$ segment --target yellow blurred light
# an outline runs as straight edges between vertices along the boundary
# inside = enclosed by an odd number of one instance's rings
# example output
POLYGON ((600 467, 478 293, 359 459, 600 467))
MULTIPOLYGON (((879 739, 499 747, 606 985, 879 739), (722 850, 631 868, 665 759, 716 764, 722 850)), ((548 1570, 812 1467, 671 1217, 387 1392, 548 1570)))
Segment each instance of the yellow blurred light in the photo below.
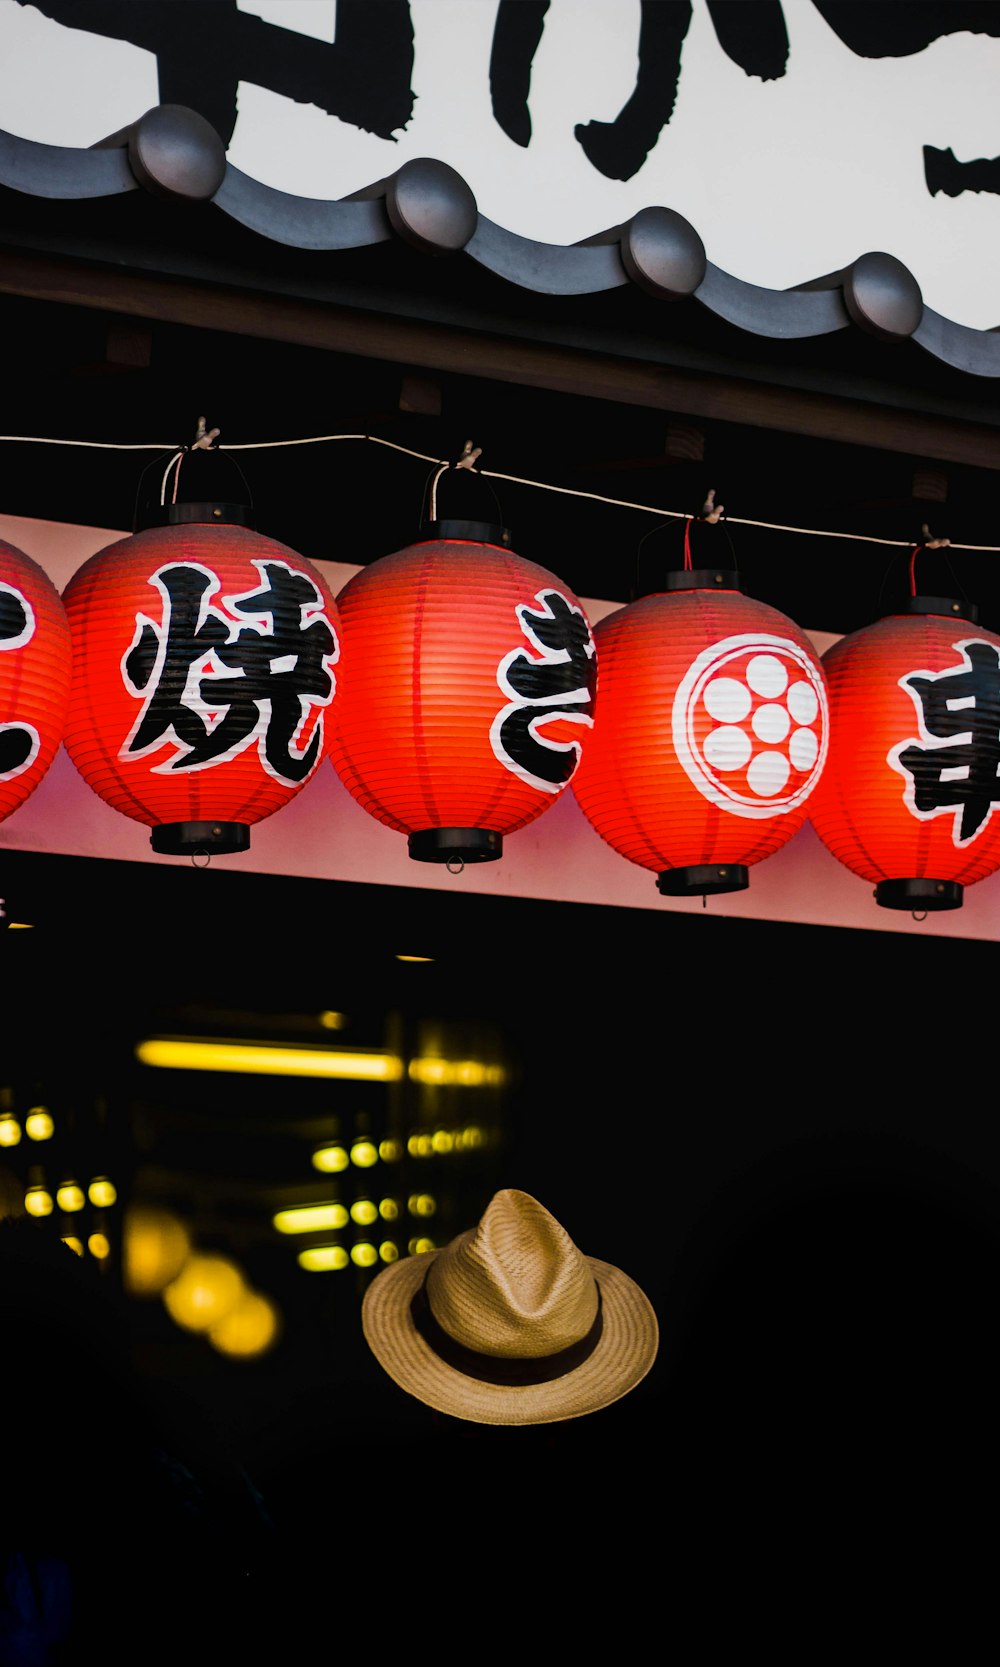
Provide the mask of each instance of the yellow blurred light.
POLYGON ((41 1186, 34 1186, 27 1190, 24 1201, 26 1212, 35 1217, 44 1217, 50 1215, 53 1210, 53 1200, 47 1189, 41 1186))
POLYGON ((19 921, 9 921, 7 927, 8 930, 24 929, 33 929, 34 923, 19 921))
POLYGON ((25 1119, 25 1131, 29 1139, 36 1141, 43 1141, 52 1137, 54 1130, 54 1120, 46 1108, 40 1106, 32 1108, 25 1119))
POLYGON ((101 1260, 106 1259, 110 1254, 110 1243, 106 1235, 96 1231, 88 1237, 87 1245, 90 1252, 96 1259, 101 1260))
POLYGON ((352 1204, 350 1211, 351 1218, 356 1224, 366 1226, 378 1219, 378 1210, 373 1201, 366 1199, 361 1199, 352 1204))
POLYGON ((182 1221, 168 1210, 149 1205, 133 1204, 126 1209, 123 1225, 123 1279, 126 1289, 131 1295, 141 1298, 151 1297, 158 1294, 177 1277, 192 1248, 190 1234, 182 1221))
POLYGON ((342 1145, 332 1145, 319 1148, 312 1155, 313 1166, 325 1173, 338 1173, 347 1168, 350 1160, 347 1150, 342 1145))
POLYGON ((350 1254, 352 1262, 361 1267, 366 1268, 372 1266, 378 1259, 378 1252, 370 1242, 362 1241, 352 1246, 350 1254))
POLYGON ((0 1147, 13 1147, 20 1142, 22 1133, 20 1125, 15 1117, 8 1113, 0 1116, 0 1147))
POLYGON ((163 1300, 171 1316, 178 1325, 191 1331, 204 1332, 219 1324, 241 1299, 246 1289, 241 1271, 229 1258, 218 1254, 195 1253, 189 1256, 176 1279, 163 1290, 163 1300))
POLYGON ((433 1151, 433 1141, 431 1136, 426 1134, 413 1134, 407 1138, 407 1149, 410 1155, 416 1157, 429 1157, 433 1151))
POLYGON ((344 1028, 347 1022, 346 1015, 340 1012, 332 1010, 324 1010, 319 1015, 319 1021, 322 1027, 331 1030, 340 1030, 344 1028))
POLYGON ((436 1201, 430 1194, 410 1194, 408 1201, 408 1210, 411 1215, 426 1216, 434 1215, 436 1208, 436 1201))
POLYGON ((454 1136, 450 1131, 442 1130, 437 1130, 432 1137, 433 1150, 437 1153, 446 1153, 452 1151, 455 1143, 454 1136))
POLYGON ((84 1207, 86 1200, 82 1188, 75 1182, 71 1181, 60 1185, 56 1193, 56 1201, 60 1209, 70 1213, 78 1211, 84 1207))
POLYGON ((297 1258, 299 1265, 309 1271, 334 1271, 342 1269, 348 1265, 350 1259, 345 1247, 338 1245, 311 1247, 300 1252, 297 1258))
POLYGON ((78 1256, 83 1256, 84 1252, 84 1246, 81 1240, 75 1235, 62 1235, 62 1241, 70 1247, 78 1256))
POLYGON ((334 1051, 317 1048, 278 1046, 220 1041, 198 1041, 170 1038, 149 1038, 138 1044, 135 1051, 139 1062, 150 1066, 175 1069, 375 1081, 399 1081, 403 1073, 402 1060, 397 1056, 387 1053, 334 1051))
POLYGON ((427 964, 433 962, 434 957, 415 955, 397 954, 395 958, 400 962, 407 963, 427 964))
POLYGON ((261 1293, 248 1290, 221 1321, 209 1329, 209 1340, 216 1349, 231 1357, 248 1358, 260 1355, 275 1344, 279 1330, 279 1313, 274 1303, 261 1293))
POLYGON ((505 1079, 505 1074, 501 1066, 474 1060, 449 1060, 435 1056, 423 1056, 409 1060, 408 1075, 411 1081, 431 1086, 462 1086, 471 1087, 500 1085, 505 1079))
POLYGON ((435 1245, 434 1240, 428 1237, 414 1237, 409 1240, 408 1249, 411 1255, 423 1254, 434 1249, 435 1245))
POLYGON ((106 1177, 101 1176, 93 1178, 88 1189, 88 1196, 92 1204, 100 1208, 109 1207, 117 1201, 117 1191, 112 1182, 106 1177))
POLYGON ((394 1241, 386 1240, 379 1245, 379 1255, 382 1261, 386 1263, 391 1263, 398 1259, 399 1255, 399 1250, 394 1241))
POLYGON ((284 1234, 294 1234, 306 1232, 336 1230, 345 1226, 349 1218, 347 1208, 339 1202, 331 1201, 315 1205, 290 1207, 276 1213, 273 1218, 273 1224, 277 1231, 284 1234))
POLYGON ((486 1139, 484 1131, 477 1126, 471 1125, 464 1130, 464 1145, 469 1148, 478 1148, 484 1145, 486 1139))
POLYGON ((379 1155, 383 1162, 397 1162, 402 1156, 402 1147, 401 1142, 393 1138, 387 1138, 379 1143, 379 1155))
POLYGON ((448 1066, 448 1062, 442 1059, 429 1057, 411 1059, 408 1066, 408 1073, 410 1080, 428 1085, 439 1085, 445 1083, 448 1066))
POLYGON ((367 1139, 359 1139, 352 1144, 350 1155, 352 1163, 361 1168, 369 1168, 378 1162, 379 1154, 378 1147, 371 1141, 367 1139))
POLYGON ((399 1213, 399 1205, 396 1199, 387 1197, 381 1200, 379 1207, 379 1213, 383 1220, 392 1221, 398 1219, 399 1213))

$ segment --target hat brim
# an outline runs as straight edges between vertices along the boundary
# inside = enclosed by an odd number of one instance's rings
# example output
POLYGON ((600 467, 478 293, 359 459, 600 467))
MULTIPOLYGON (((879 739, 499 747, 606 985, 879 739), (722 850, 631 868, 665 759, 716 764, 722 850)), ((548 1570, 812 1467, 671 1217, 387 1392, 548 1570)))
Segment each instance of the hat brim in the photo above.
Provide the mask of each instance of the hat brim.
POLYGON ((446 1415, 484 1424, 514 1425, 556 1422, 593 1413, 615 1402, 635 1387, 649 1371, 658 1351, 659 1335, 655 1310, 641 1289, 620 1270, 593 1257, 584 1257, 601 1287, 603 1328, 596 1348, 584 1362, 557 1379, 534 1385, 502 1386, 478 1380, 449 1365, 436 1354, 417 1329, 411 1313, 411 1301, 439 1250, 407 1257, 380 1272, 369 1285, 362 1306, 362 1326, 367 1343, 387 1374, 406 1392, 446 1415))

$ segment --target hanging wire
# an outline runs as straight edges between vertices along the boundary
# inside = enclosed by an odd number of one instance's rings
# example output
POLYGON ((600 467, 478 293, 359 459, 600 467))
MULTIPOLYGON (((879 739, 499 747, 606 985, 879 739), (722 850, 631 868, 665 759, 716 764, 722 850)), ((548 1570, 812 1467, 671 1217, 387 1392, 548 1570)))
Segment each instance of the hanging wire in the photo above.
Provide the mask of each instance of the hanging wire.
POLYGON ((911 596, 916 596, 917 592, 915 568, 917 556, 924 550, 934 550, 951 548, 950 539, 933 536, 926 522, 922 527, 923 536, 922 540, 913 546, 910 555, 908 573, 911 596))
POLYGON ((165 504, 167 481, 172 468, 174 475, 171 503, 176 504, 181 465, 185 457, 195 450, 203 449, 207 450, 218 449, 215 444, 220 433, 218 427, 207 431, 206 420, 203 416, 198 419, 195 438, 191 445, 179 448, 168 462, 161 482, 160 499, 161 508, 165 504))
MULTIPOLYGON (((472 469, 478 476, 649 514, 664 518, 684 521, 692 519, 689 511, 669 509, 662 506, 611 497, 607 495, 487 469, 472 469)), ((268 449, 349 441, 361 441, 382 446, 436 466, 437 478, 450 468, 458 466, 449 461, 367 433, 342 433, 306 436, 285 440, 234 443, 217 449, 227 452, 268 449)), ((866 534, 792 525, 739 516, 726 516, 729 524, 814 538, 828 538, 900 549, 912 548, 912 539, 895 539, 866 534)), ((17 435, 0 435, 0 443, 45 444, 128 451, 148 450, 175 455, 177 442, 150 442, 118 443, 17 435)), ((962 543, 944 540, 952 550, 973 553, 1000 554, 1000 545, 962 543)))
MULTIPOLYGON (((718 524, 725 515, 724 506, 715 504, 715 488, 709 490, 699 513, 695 516, 690 516, 685 520, 683 550, 683 570, 689 572, 693 570, 693 565, 690 538, 692 523, 718 524)), ((724 527, 735 567, 738 566, 735 548, 728 530, 724 527)))
MULTIPOLYGON (((464 470, 482 479, 489 472, 475 469, 475 465, 482 452, 482 448, 477 446, 470 440, 466 440, 460 458, 453 463, 442 463, 434 470, 429 483, 429 521, 436 522, 438 518, 437 496, 439 483, 444 475, 452 471, 464 470)), ((486 486, 492 497, 498 521, 502 521, 502 511, 498 497, 492 487, 486 486)), ((425 488, 425 499, 428 492, 425 488)))

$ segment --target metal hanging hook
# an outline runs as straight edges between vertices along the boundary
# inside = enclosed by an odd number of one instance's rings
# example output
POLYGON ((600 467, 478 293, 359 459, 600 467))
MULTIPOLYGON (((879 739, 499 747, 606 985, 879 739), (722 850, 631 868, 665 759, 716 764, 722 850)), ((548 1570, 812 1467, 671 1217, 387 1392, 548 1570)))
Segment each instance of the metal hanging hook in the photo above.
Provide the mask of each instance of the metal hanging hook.
POLYGON ((220 429, 217 427, 207 430, 205 417, 199 417, 194 441, 189 449, 212 449, 220 434, 220 429))

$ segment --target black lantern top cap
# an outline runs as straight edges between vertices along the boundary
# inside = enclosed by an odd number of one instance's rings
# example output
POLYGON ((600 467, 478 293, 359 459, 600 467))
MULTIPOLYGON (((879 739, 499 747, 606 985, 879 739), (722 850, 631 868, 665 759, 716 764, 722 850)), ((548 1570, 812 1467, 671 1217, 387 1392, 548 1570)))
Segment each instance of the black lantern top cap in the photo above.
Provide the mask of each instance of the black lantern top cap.
POLYGON ((187 524, 235 525, 255 530, 256 521, 247 482, 235 459, 215 444, 216 430, 207 433, 202 418, 194 443, 180 446, 172 456, 156 458, 142 474, 137 495, 134 519, 134 532, 160 526, 187 524))
POLYGON ((979 610, 977 605, 965 599, 960 600, 941 596, 921 595, 910 595, 898 612, 914 615, 938 615, 961 619, 976 625, 979 621, 979 610))
POLYGON ((422 523, 419 532, 419 541, 436 540, 450 540, 474 542, 512 549, 512 534, 510 529, 490 522, 468 519, 444 518, 422 523))
POLYGON ((645 596, 694 590, 733 591, 745 593, 746 588, 741 574, 734 569, 714 568, 696 568, 667 570, 649 574, 637 580, 633 599, 638 600, 645 596))
POLYGON ((429 495, 425 497, 417 542, 451 540, 481 543, 512 549, 512 532, 502 524, 502 510, 496 493, 490 483, 475 466, 482 450, 468 439, 458 461, 451 465, 441 463, 430 482, 429 495))
POLYGON ((662 548, 655 549, 647 543, 653 532, 668 531, 666 525, 651 530, 642 539, 637 553, 631 600, 635 601, 652 595, 702 590, 746 592, 743 579, 736 567, 736 555, 727 529, 723 529, 731 560, 711 567, 704 564, 704 555, 710 552, 718 554, 717 533, 709 530, 718 524, 724 514, 723 506, 715 504, 715 488, 708 491, 699 513, 683 519, 683 560, 681 566, 674 566, 678 552, 665 553, 662 548), (702 555, 702 561, 696 566, 692 557, 702 555), (692 532, 697 528, 697 543, 692 532))

